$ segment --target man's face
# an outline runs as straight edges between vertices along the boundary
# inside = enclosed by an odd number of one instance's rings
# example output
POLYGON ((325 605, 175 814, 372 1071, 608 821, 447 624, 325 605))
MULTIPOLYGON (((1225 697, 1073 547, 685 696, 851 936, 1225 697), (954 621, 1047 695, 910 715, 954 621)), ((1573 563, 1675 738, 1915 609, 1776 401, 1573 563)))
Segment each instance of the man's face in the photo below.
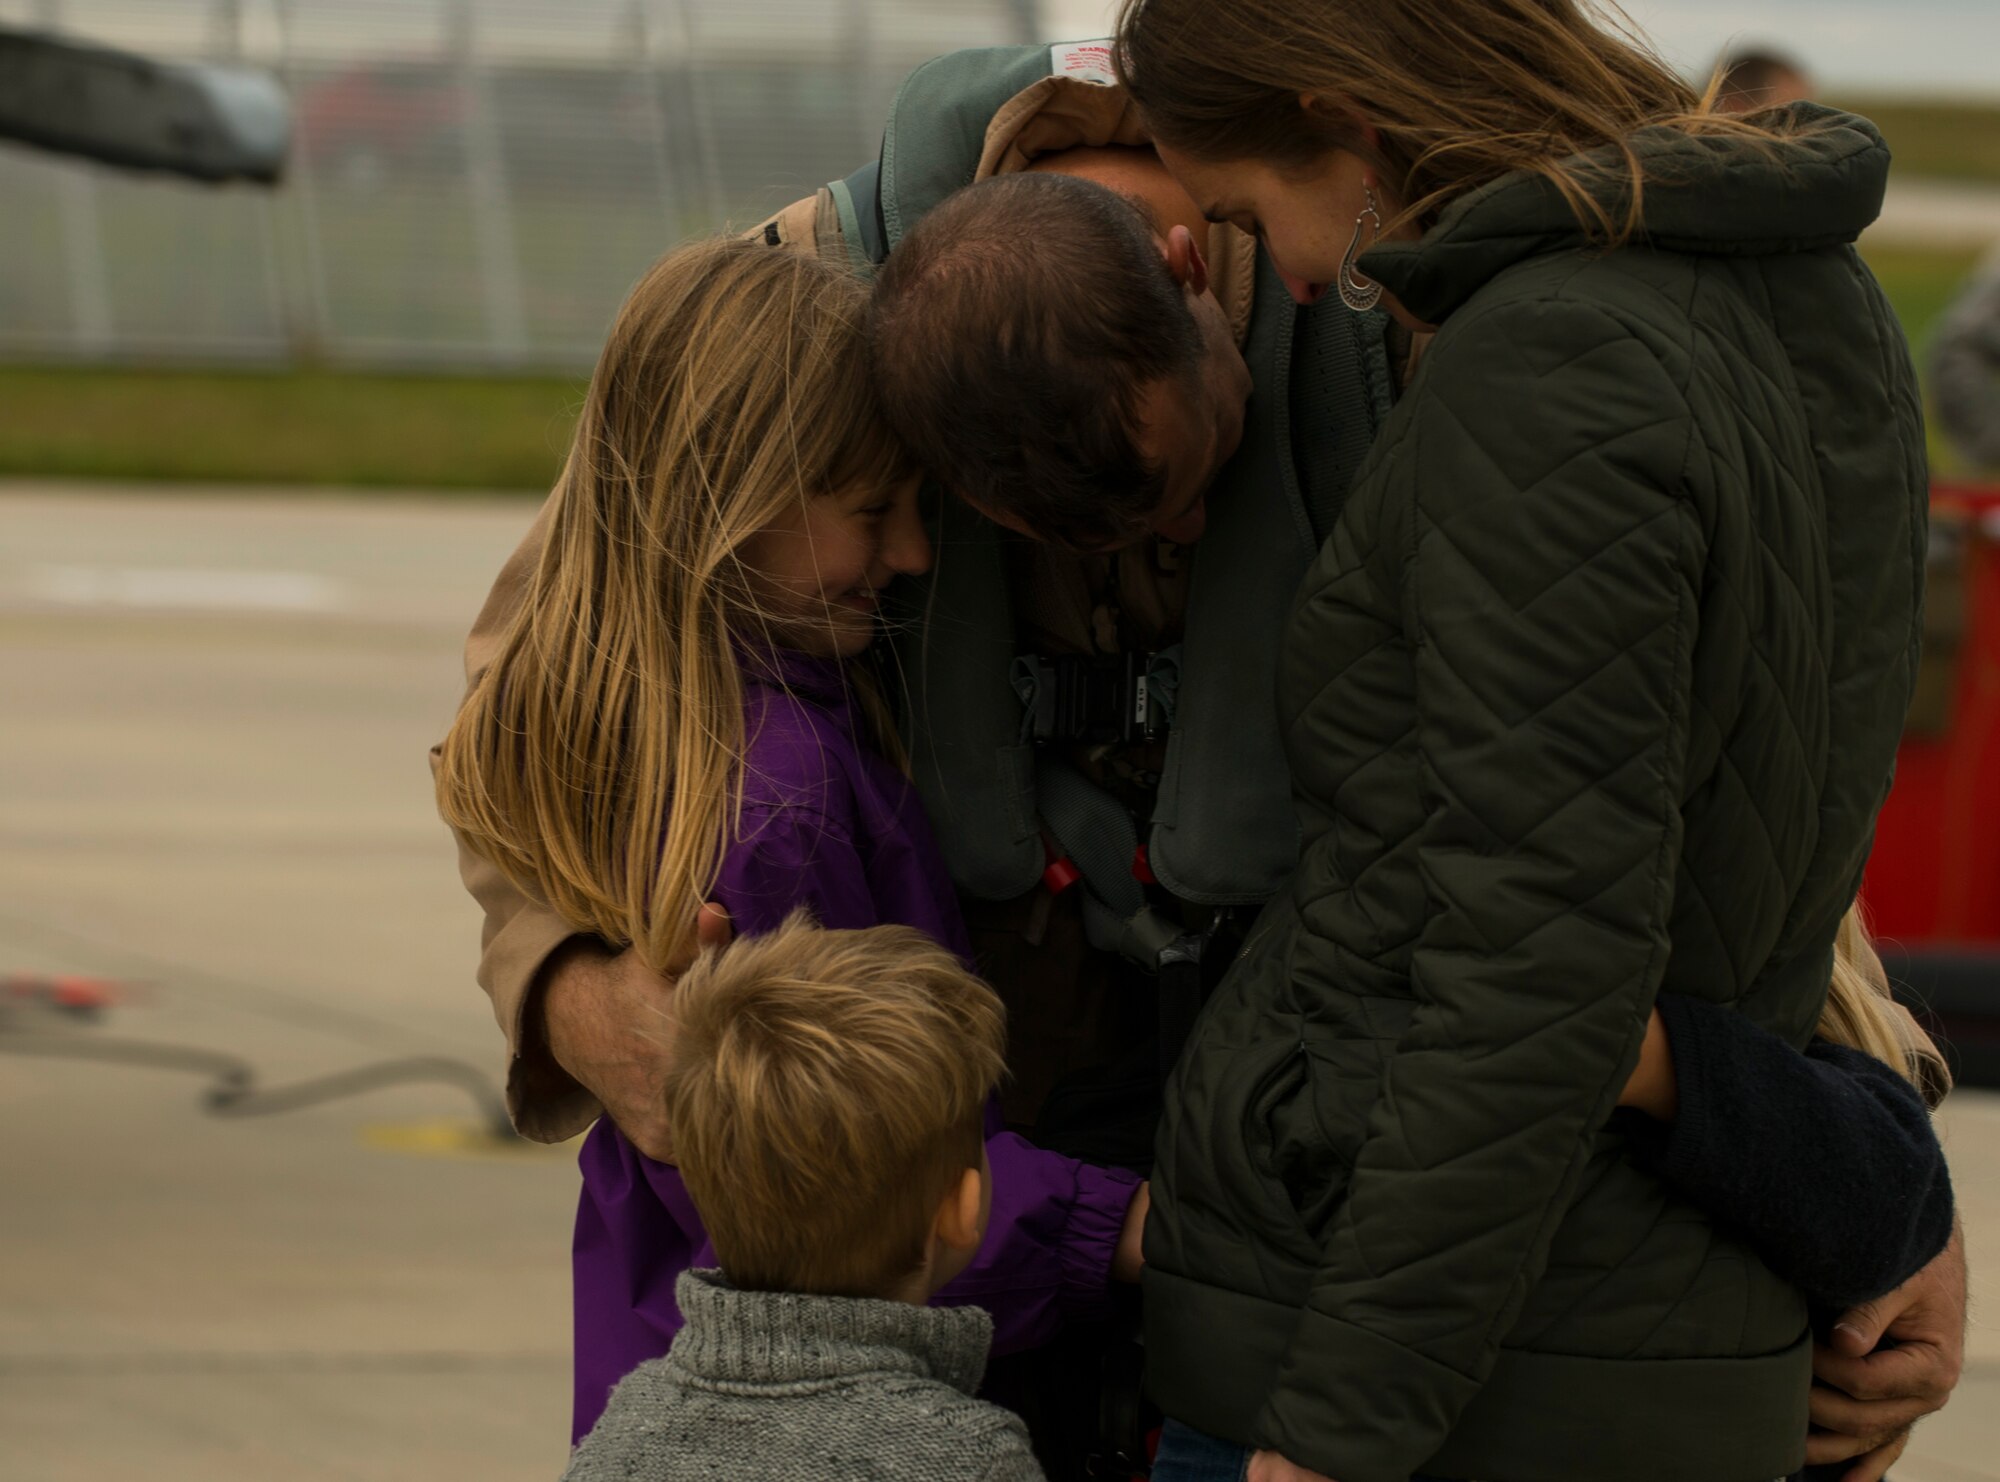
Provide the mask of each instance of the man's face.
MULTIPOLYGON (((1166 378, 1148 384, 1139 395, 1131 439, 1146 464, 1163 472, 1165 492, 1146 522, 1147 533, 1180 543, 1194 542, 1205 529, 1207 492, 1217 474, 1239 447, 1252 383, 1249 369, 1237 347, 1226 315, 1212 292, 1205 287, 1200 293, 1185 290, 1203 342, 1203 359, 1191 378, 1166 378)), ((1008 511, 981 510, 997 523, 1035 540, 1043 536, 1008 511)))
POLYGON ((1164 472, 1165 492, 1146 523, 1151 533, 1178 543, 1191 543, 1204 533, 1208 487, 1241 443, 1246 404, 1252 388, 1250 371, 1236 346, 1226 316, 1212 292, 1205 291, 1190 300, 1202 336, 1205 354, 1199 371, 1191 380, 1172 378, 1149 384, 1139 399, 1133 440, 1146 464, 1164 472))

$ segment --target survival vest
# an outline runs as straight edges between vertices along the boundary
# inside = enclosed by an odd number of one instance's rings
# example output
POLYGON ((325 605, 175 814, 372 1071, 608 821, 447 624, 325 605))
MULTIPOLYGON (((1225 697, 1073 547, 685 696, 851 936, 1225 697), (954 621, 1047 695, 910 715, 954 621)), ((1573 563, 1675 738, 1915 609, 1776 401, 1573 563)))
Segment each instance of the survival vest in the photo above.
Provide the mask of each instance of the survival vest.
MULTIPOLYGON (((1144 842, 1152 876, 1173 896, 1197 906, 1261 906, 1292 874, 1300 843, 1274 705, 1277 658, 1294 592, 1334 519, 1393 397, 1384 315, 1356 315, 1336 301, 1300 310, 1261 253, 1245 354, 1255 383, 1240 448, 1210 490, 1208 527, 1196 547, 1164 773, 1150 818, 1133 820, 1122 804, 1033 743, 1015 676, 1017 645, 1001 530, 956 500, 940 499, 933 572, 895 591, 901 681, 907 686, 906 737, 917 785, 957 886, 978 899, 1013 900, 1044 877, 1046 828, 1080 869, 1093 942, 1153 969, 1170 959, 1176 929, 1145 909, 1144 889, 1132 875, 1135 843, 1144 842)), ((829 189, 851 257, 864 272, 887 257, 909 224, 974 177, 989 122, 1009 99, 1058 69, 1075 46, 963 50, 923 64, 905 81, 891 109, 880 158, 829 189)))

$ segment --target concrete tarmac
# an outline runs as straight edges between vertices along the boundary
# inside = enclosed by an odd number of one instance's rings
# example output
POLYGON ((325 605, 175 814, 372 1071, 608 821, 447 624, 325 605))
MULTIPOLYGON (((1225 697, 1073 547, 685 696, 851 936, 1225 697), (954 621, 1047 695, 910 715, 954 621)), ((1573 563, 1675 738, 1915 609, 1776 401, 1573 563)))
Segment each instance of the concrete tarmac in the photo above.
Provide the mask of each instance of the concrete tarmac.
MULTIPOLYGON (((9 485, 0 505, 0 971, 70 971, 130 982, 129 1001, 71 1039, 135 1038, 234 1053, 275 1084, 408 1054, 457 1056, 498 1077, 501 1041, 473 978, 479 915, 457 886, 452 848, 432 809, 425 750, 448 723, 460 686, 459 646, 490 579, 533 515, 533 502, 199 496, 9 485)), ((552 1479, 562 1470, 569 1424, 567 1250, 576 1179, 570 1149, 422 1153, 423 1138, 477 1124, 469 1097, 446 1086, 405 1086, 278 1117, 224 1122, 201 1112, 199 1076, 3 1053, 30 1034, 43 1044, 65 1026, 18 1014, 0 1039, 0 1477, 15 1482, 94 1482, 98 1479, 552 1479)))
MULTIPOLYGON (((460 690, 459 645, 490 579, 533 515, 530 501, 205 493, 0 483, 0 979, 12 972, 88 973, 130 985, 102 1023, 85 1027, 0 1009, 0 1482, 549 1481, 562 1469, 569 1411, 568 1238, 576 1181, 571 1152, 453 1144, 474 1110, 460 1090, 402 1086, 277 1117, 220 1121, 200 1109, 201 1078, 180 1072, 9 1054, 30 1038, 54 1049, 128 1038, 230 1052, 274 1084, 410 1053, 459 1057, 498 1075, 501 1043, 473 978, 479 916, 457 886, 450 844, 433 814, 424 752, 447 723, 460 690)), ((1903 1482, 2000 1481, 2000 1331, 1975 1325, 1967 1377, 1953 1406, 1920 1430, 1903 1482)), ((1944 1114, 1977 1270, 2000 1234, 2000 1096, 1960 1092, 1944 1114)))

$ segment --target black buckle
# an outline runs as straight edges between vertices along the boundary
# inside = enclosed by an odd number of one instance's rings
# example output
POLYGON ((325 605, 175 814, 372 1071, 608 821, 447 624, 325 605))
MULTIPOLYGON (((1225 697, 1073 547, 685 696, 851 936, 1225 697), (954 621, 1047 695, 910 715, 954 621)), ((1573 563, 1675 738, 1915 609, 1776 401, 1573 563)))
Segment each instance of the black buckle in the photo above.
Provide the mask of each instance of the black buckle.
POLYGON ((1148 678, 1156 655, 1130 651, 1119 655, 1024 655, 1016 659, 1016 685, 1028 708, 1028 733, 1036 743, 1114 744, 1158 740, 1169 729, 1166 713, 1148 678))

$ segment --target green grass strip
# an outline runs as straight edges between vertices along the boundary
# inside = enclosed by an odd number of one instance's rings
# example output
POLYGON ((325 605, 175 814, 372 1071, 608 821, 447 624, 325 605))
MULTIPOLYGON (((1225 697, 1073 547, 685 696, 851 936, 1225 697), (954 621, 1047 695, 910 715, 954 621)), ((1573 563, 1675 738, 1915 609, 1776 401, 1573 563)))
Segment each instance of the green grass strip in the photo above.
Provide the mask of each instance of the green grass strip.
MULTIPOLYGON (((492 378, 370 374, 321 370, 247 371, 0 367, 0 475, 356 487, 546 491, 559 468, 586 385, 583 378, 492 378)), ((1978 256, 1972 252, 1870 245, 1865 254, 1895 305, 1920 359, 1937 319, 1978 256)), ((1944 448, 1933 445, 1939 471, 1957 472, 1944 448)))
POLYGON ((315 370, 271 372, 0 367, 0 474, 369 487, 547 490, 560 466, 585 386, 580 378, 513 379, 375 375, 315 370))
POLYGON ((1870 118, 1881 130, 1894 155, 1894 167, 1899 176, 1938 178, 1968 182, 2000 183, 2000 108, 1990 101, 1902 100, 1859 97, 1832 100, 1836 105, 1870 118))

